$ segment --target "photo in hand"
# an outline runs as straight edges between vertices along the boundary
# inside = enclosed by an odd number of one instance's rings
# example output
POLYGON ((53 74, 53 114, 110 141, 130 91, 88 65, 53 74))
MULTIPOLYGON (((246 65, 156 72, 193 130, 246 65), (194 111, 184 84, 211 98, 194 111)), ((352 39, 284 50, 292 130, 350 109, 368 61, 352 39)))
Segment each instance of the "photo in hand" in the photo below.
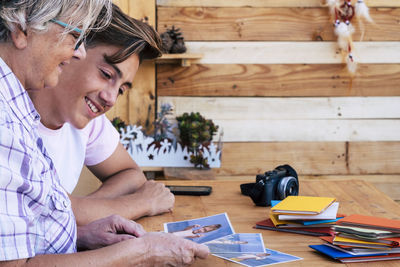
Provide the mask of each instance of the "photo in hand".
POLYGON ((265 252, 264 244, 262 239, 262 235, 259 233, 237 233, 217 239, 203 243, 209 247, 211 253, 220 253, 241 252, 248 252, 261 253, 265 252))
POLYGON ((252 267, 265 266, 280 263, 288 262, 292 261, 301 260, 301 258, 280 252, 274 250, 266 249, 264 253, 218 253, 212 254, 221 258, 243 265, 252 267))
POLYGON ((203 243, 229 235, 230 235, 235 233, 233 228, 226 213, 222 213, 216 215, 184 221, 164 223, 164 228, 165 232, 174 234, 193 241, 197 243, 203 243))

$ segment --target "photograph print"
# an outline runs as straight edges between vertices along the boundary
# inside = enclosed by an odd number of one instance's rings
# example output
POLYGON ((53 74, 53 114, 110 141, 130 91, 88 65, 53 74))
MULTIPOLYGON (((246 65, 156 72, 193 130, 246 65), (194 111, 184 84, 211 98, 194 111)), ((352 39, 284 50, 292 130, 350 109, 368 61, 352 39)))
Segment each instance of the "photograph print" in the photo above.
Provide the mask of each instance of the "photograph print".
POLYGON ((302 258, 280 252, 274 250, 266 249, 264 253, 216 253, 212 255, 214 255, 227 260, 243 265, 251 267, 267 266, 269 265, 287 262, 301 260, 302 258))
POLYGON ((240 252, 248 252, 261 253, 265 252, 264 243, 263 245, 262 235, 259 233, 237 233, 217 239, 203 243, 209 247, 211 253, 219 253, 240 252))
POLYGON ((165 223, 164 228, 165 232, 173 234, 193 241, 197 243, 203 243, 229 235, 230 235, 235 233, 232 226, 226 213, 200 218, 183 221, 165 223))

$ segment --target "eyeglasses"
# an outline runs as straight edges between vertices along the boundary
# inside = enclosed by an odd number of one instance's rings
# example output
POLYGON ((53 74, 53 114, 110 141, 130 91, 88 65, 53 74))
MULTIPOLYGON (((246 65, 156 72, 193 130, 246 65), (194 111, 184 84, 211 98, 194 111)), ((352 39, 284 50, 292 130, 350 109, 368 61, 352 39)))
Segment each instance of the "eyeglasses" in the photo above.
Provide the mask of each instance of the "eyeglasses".
MULTIPOLYGON (((76 27, 74 27, 71 25, 55 19, 51 19, 50 21, 59 25, 65 28, 70 29, 79 34, 83 33, 82 32, 82 30, 76 27)), ((81 45, 83 42, 83 38, 80 38, 76 43, 74 49, 74 50, 78 50, 81 45)))

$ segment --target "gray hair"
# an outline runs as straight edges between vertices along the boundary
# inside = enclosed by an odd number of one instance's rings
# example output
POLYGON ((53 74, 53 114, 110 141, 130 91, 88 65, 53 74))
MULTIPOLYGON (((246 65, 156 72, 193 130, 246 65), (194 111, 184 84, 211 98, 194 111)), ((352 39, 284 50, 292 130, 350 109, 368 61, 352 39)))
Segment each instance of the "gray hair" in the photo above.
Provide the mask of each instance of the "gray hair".
MULTIPOLYGON (((48 30, 49 21, 52 19, 57 19, 69 24, 73 27, 78 27, 83 30, 80 38, 84 38, 84 33, 92 29, 96 21, 96 29, 102 28, 107 26, 111 19, 111 0, 0 0, 0 43, 8 40, 12 31, 15 31, 15 27, 20 27, 24 32, 29 28, 34 31, 39 32, 43 32, 48 30), (103 7, 107 11, 101 14, 105 15, 100 19, 100 23, 98 17, 103 7)), ((69 28, 65 28, 64 35, 73 30, 69 28)))

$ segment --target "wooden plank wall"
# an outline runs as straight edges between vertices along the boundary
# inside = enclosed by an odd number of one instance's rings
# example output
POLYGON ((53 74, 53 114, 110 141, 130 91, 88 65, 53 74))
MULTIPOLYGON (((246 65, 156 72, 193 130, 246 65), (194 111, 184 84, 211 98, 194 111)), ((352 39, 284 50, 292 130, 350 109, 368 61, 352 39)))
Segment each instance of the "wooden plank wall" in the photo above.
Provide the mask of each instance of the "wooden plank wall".
POLYGON ((222 178, 252 176, 283 163, 289 163, 303 175, 314 175, 352 177, 359 175, 387 179, 394 183, 400 178, 400 0, 376 0, 364 1, 369 5, 374 24, 365 26, 364 40, 360 41, 360 26, 355 22, 355 56, 359 63, 357 75, 353 79, 347 74, 341 53, 336 48, 332 24, 326 7, 318 0, 239 0, 235 1, 217 0, 157 0, 157 25, 159 33, 174 25, 183 31, 189 53, 201 53, 205 56, 189 67, 169 64, 157 66, 157 93, 158 105, 166 101, 175 105, 175 115, 196 110, 217 122, 224 131, 224 142, 221 168, 214 171, 222 178))

